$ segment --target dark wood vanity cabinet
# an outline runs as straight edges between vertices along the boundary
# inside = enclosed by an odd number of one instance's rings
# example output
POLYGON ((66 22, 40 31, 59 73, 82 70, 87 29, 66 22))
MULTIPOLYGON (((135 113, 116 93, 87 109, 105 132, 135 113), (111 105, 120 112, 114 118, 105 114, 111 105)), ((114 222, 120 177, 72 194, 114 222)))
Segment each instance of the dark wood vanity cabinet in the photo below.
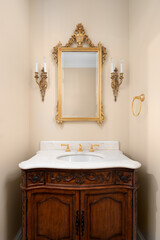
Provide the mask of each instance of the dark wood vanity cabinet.
POLYGON ((49 169, 31 169, 22 171, 22 182, 21 186, 22 192, 22 214, 23 236, 23 240, 108 240, 136 240, 136 195, 138 186, 137 185, 137 171, 129 169, 106 169, 84 170, 71 170, 49 169))

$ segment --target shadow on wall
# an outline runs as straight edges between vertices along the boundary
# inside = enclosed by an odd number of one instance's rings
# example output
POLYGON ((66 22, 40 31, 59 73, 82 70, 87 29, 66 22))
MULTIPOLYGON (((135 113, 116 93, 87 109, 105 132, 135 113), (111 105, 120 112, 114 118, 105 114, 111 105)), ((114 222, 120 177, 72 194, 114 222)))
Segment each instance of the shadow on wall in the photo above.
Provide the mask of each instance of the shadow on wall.
POLYGON ((158 185, 155 177, 151 174, 147 174, 145 170, 144 172, 144 169, 140 169, 142 170, 139 170, 139 181, 140 187, 138 191, 138 212, 141 212, 141 215, 138 214, 138 227, 143 235, 145 240, 157 240, 156 237, 156 217, 157 209, 156 198, 156 194, 158 191, 158 185), (146 198, 143 197, 146 196, 146 198), (146 226, 145 227, 145 228, 142 227, 146 226))
POLYGON ((17 233, 21 225, 21 199, 20 182, 21 178, 20 177, 20 171, 13 173, 12 177, 10 177, 7 179, 5 187, 6 191, 6 232, 7 230, 6 239, 9 240, 13 240, 17 233))

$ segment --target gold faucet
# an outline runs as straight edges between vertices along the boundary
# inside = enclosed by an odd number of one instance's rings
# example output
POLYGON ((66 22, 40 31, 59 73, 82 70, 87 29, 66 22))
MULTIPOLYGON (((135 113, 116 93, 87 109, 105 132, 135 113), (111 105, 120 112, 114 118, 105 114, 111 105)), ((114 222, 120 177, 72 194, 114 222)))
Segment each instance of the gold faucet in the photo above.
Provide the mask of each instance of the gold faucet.
POLYGON ((94 146, 97 147, 95 146, 99 147, 99 145, 97 144, 93 145, 92 143, 89 150, 89 152, 94 152, 93 146, 94 148, 94 146))
POLYGON ((70 152, 71 151, 69 147, 69 144, 61 144, 61 146, 66 146, 67 148, 66 147, 66 152, 70 152))
POLYGON ((79 144, 79 147, 77 151, 79 152, 83 152, 83 149, 81 144, 79 144))

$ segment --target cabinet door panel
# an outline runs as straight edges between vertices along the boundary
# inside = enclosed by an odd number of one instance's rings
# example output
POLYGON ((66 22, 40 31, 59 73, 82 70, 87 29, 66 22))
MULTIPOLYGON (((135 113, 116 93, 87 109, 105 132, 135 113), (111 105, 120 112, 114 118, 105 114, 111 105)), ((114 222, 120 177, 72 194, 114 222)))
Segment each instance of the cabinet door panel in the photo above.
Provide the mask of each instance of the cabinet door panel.
POLYGON ((28 223, 31 222, 30 224, 31 230, 30 235, 32 240, 65 240, 80 239, 76 232, 75 228, 76 224, 76 212, 79 208, 79 193, 74 191, 59 191, 61 190, 48 191, 42 190, 44 191, 37 191, 30 194, 29 199, 31 207, 30 212, 30 217, 28 214, 28 223))
POLYGON ((81 239, 90 240, 132 240, 132 191, 126 190, 109 189, 107 190, 95 190, 85 191, 81 193, 81 212, 84 212, 84 234, 81 228, 81 239))

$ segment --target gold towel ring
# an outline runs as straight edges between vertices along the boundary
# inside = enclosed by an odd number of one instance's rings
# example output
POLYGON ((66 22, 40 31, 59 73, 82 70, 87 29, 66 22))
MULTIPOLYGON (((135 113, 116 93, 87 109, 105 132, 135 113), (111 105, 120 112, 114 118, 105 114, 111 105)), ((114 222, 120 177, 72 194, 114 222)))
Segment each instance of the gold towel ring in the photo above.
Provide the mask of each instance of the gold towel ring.
POLYGON ((133 115, 137 117, 137 115, 138 117, 141 111, 142 105, 142 103, 145 99, 145 95, 143 94, 139 95, 141 96, 136 96, 133 98, 132 105, 132 111, 133 115), (135 99, 140 100, 140 108, 138 113, 136 114, 135 115, 133 107, 134 105, 134 101, 137 100, 135 99))

